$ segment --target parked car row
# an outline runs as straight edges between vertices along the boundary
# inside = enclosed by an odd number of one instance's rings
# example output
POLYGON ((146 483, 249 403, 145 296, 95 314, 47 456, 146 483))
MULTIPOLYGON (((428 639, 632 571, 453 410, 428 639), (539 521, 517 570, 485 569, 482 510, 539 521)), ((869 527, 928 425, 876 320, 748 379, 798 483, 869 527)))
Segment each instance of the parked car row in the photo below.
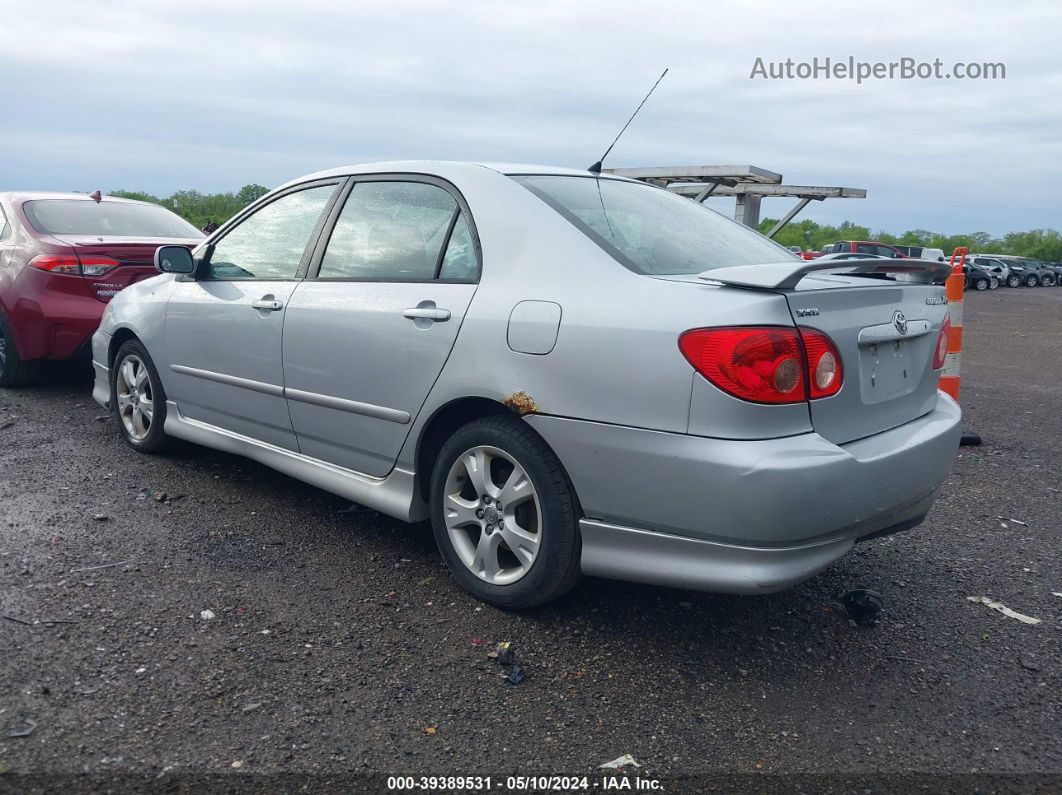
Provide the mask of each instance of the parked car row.
MULTIPOLYGON (((988 290, 1004 285, 1012 288, 1062 286, 1062 263, 1049 263, 1031 258, 1007 255, 967 254, 964 270, 967 289, 988 290)), ((944 262, 950 260, 943 250, 916 246, 901 246, 872 241, 838 241, 823 247, 821 251, 802 251, 796 245, 788 248, 806 261, 826 257, 834 259, 889 258, 906 258, 925 259, 944 262)))
POLYGON ((1023 286, 1028 287, 1039 287, 1062 286, 1062 263, 1046 263, 1032 258, 1003 255, 975 254, 967 255, 967 262, 992 274, 1008 287, 1015 288, 1023 286))
POLYGON ((532 607, 561 595, 585 574, 714 591, 759 594, 787 588, 820 572, 863 541, 915 527, 925 518, 955 457, 960 435, 960 408, 938 388, 951 335, 943 263, 915 259, 908 268, 884 259, 806 262, 772 241, 702 205, 652 185, 594 172, 540 167, 412 162, 346 167, 309 175, 272 191, 205 238, 163 211, 102 198, 0 196, 16 227, 5 250, 1 302, 11 335, 6 357, 20 381, 31 358, 75 351, 92 325, 93 397, 113 415, 116 429, 136 452, 154 453, 179 439, 239 454, 404 521, 430 520, 441 555, 457 582, 481 599, 506 608, 532 607), (155 245, 153 278, 145 259, 155 245))

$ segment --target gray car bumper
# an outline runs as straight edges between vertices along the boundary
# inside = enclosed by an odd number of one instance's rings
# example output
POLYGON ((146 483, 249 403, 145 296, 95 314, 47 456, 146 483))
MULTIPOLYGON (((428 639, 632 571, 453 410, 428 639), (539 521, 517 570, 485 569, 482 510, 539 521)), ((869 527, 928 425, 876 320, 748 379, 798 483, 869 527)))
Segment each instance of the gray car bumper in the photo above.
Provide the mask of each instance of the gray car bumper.
POLYGON ((101 331, 96 331, 91 340, 92 350, 92 361, 94 372, 94 383, 92 396, 97 403, 107 409, 110 396, 110 371, 107 365, 109 348, 111 336, 101 331))
POLYGON ((588 574, 698 589, 744 593, 764 593, 789 587, 821 571, 846 553, 858 539, 914 527, 924 518, 953 462, 958 447, 961 415, 957 404, 942 393, 934 411, 910 423, 840 447, 813 433, 771 440, 743 441, 711 439, 540 416, 527 418, 553 448, 568 470, 587 518, 582 521, 583 571, 588 574))

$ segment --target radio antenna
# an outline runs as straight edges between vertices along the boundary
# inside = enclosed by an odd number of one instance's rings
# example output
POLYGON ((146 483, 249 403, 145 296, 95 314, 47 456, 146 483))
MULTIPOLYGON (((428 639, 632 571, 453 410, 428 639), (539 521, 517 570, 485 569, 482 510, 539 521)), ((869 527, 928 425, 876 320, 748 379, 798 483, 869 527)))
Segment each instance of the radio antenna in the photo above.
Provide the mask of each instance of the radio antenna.
POLYGON ((588 171, 592 173, 601 173, 603 162, 607 157, 616 143, 639 112, 659 84, 670 69, 666 67, 663 72, 624 125, 608 148, 599 160, 589 167, 588 171))

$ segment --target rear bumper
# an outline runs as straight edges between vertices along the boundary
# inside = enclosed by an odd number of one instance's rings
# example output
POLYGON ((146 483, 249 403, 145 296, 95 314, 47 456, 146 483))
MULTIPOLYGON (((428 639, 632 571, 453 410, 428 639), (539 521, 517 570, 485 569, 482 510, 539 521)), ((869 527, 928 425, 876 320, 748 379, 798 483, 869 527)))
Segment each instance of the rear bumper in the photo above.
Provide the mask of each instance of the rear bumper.
POLYGON ((28 360, 45 358, 56 359, 72 358, 79 351, 99 325, 106 306, 88 293, 85 281, 79 276, 52 274, 25 266, 19 272, 14 282, 2 299, 21 357, 28 360))
MULTIPOLYGON (((719 543, 664 533, 647 531, 584 519, 580 523, 582 542, 582 571, 588 575, 688 589, 745 594, 766 594, 794 586, 827 568, 850 551, 859 538, 851 536, 814 544, 777 548, 750 547, 719 543)), ((923 521, 937 494, 936 490, 913 506, 894 515, 895 522, 879 529, 870 535, 877 537, 913 528, 923 521)))
POLYGON ((913 527, 923 520, 954 460, 961 432, 959 407, 942 393, 933 412, 902 426, 840 447, 813 433, 779 439, 748 441, 711 439, 539 416, 527 417, 560 457, 570 475, 587 518, 582 522, 584 571, 589 574, 708 590, 759 593, 785 588, 817 573, 847 552, 858 539, 913 527))

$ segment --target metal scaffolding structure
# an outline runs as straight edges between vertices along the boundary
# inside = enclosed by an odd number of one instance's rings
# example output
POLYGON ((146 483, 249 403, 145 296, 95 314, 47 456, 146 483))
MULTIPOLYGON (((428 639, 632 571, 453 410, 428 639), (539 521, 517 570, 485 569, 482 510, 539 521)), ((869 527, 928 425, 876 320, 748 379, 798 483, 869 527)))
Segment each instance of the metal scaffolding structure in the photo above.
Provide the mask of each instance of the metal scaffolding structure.
POLYGON ((750 165, 702 165, 696 166, 650 167, 604 169, 606 172, 659 185, 671 191, 700 202, 712 197, 735 197, 735 220, 756 229, 760 221, 760 206, 762 198, 779 197, 791 197, 799 200, 766 235, 772 238, 812 201, 822 201, 828 198, 866 198, 866 189, 844 187, 783 185, 781 174, 750 165))

